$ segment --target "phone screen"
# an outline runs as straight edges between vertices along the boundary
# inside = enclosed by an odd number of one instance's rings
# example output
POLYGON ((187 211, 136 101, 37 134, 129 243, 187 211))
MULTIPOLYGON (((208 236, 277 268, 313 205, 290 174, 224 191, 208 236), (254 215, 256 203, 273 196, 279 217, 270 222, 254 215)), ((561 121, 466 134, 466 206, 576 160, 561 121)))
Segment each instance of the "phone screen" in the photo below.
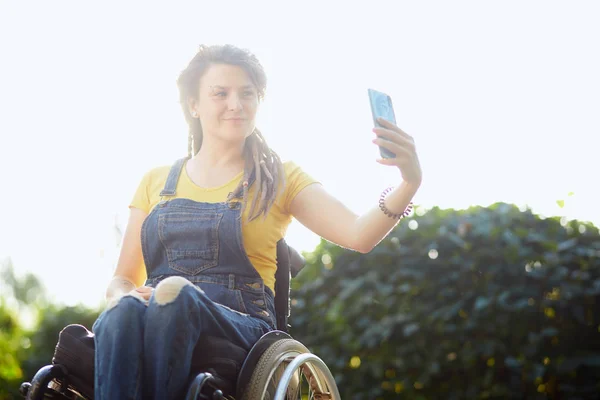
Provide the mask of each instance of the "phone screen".
MULTIPOLYGON (((382 126, 377 122, 377 118, 381 117, 395 124, 396 124, 395 116, 392 103, 390 96, 382 92, 372 89, 368 89, 368 92, 374 124, 377 128, 382 126)), ((380 146, 379 147, 381 156, 384 158, 394 158, 396 155, 392 152, 380 146)))

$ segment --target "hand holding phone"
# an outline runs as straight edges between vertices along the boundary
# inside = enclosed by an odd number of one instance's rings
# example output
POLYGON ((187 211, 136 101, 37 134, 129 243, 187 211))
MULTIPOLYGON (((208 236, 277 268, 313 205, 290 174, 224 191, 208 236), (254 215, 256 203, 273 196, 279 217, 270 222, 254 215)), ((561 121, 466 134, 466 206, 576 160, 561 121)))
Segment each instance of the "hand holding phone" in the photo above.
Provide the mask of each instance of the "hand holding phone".
MULTIPOLYGON (((372 89, 368 89, 368 93, 370 102, 371 110, 375 127, 383 127, 377 120, 380 116, 396 125, 395 116, 392 103, 390 96, 382 92, 372 89)), ((379 146, 380 152, 382 158, 395 158, 396 154, 385 148, 379 146)))

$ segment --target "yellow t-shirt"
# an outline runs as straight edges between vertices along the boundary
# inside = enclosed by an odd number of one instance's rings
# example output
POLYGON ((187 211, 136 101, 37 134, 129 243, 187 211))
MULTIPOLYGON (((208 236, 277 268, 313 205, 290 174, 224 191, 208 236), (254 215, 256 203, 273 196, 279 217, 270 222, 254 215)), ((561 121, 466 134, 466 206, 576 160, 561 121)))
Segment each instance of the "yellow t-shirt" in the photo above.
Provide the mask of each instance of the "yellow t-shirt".
MULTIPOLYGON (((276 264, 276 243, 285 236, 288 227, 292 220, 292 216, 289 209, 292 201, 299 192, 307 186, 317 182, 293 162, 284 162, 285 182, 284 190, 280 192, 266 218, 260 216, 248 224, 247 220, 256 188, 252 184, 247 205, 243 215, 242 229, 243 245, 252 264, 263 279, 264 283, 274 291, 276 264)), ((227 195, 236 188, 243 176, 243 171, 229 182, 219 187, 207 188, 201 188, 191 181, 184 166, 180 175, 175 196, 167 198, 185 198, 200 202, 215 203, 226 201, 227 195)), ((159 194, 164 187, 171 166, 160 166, 152 169, 145 174, 140 183, 129 206, 137 208, 149 213, 160 200, 159 194)))

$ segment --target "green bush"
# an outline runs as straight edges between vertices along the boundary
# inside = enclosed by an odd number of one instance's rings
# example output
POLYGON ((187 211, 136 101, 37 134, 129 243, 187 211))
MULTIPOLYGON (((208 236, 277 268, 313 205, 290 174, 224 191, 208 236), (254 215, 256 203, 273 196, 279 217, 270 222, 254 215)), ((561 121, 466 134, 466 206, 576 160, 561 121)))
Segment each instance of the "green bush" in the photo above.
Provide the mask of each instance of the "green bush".
POLYGON ((29 273, 22 276, 16 276, 11 260, 0 266, 0 400, 9 400, 22 398, 18 391, 20 384, 25 381, 30 381, 40 368, 51 363, 59 332, 68 324, 78 323, 91 327, 100 311, 82 306, 66 307, 50 303, 47 298, 46 290, 37 277, 29 273), (22 327, 24 314, 33 321, 33 326, 29 328, 22 327))
POLYGON ((4 298, 0 297, 0 400, 17 398, 18 393, 17 390, 20 380, 23 376, 23 372, 19 364, 19 360, 15 353, 15 349, 19 347, 22 331, 15 313, 6 306, 4 298))
POLYGON ((323 241, 314 252, 306 255, 308 264, 292 284, 291 333, 325 361, 335 374, 343 399, 498 399, 502 398, 597 399, 600 392, 600 234, 592 224, 541 217, 500 202, 488 208, 476 207, 463 211, 433 209, 421 216, 410 216, 370 253, 365 255, 346 250, 323 241))

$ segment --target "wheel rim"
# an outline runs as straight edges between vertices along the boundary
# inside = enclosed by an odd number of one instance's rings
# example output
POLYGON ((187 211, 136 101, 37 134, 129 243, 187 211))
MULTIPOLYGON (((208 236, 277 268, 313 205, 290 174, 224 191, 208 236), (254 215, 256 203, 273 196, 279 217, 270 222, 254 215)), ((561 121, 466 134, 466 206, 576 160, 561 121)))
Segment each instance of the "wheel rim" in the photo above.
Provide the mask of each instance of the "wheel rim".
MULTIPOLYGON (((268 379, 268 383, 265 387, 262 396, 263 400, 270 400, 274 399, 275 394, 279 381, 284 370, 294 357, 295 357, 302 353, 294 351, 289 351, 282 354, 277 361, 276 366, 271 372, 268 379)), ((288 388, 287 398, 293 399, 294 386, 299 387, 299 377, 297 373, 295 373, 290 382, 291 388, 288 388)))
MULTIPOLYGON (((327 395, 328 391, 326 385, 324 385, 320 375, 320 371, 310 363, 306 363, 297 368, 294 372, 291 378, 287 383, 286 394, 285 400, 312 400, 316 398, 322 399, 333 398, 327 395)), ((274 400, 278 386, 281 382, 281 378, 285 370, 295 357, 303 353, 293 351, 289 351, 281 355, 277 361, 277 365, 271 372, 266 386, 262 395, 262 399, 267 400, 274 400)))

